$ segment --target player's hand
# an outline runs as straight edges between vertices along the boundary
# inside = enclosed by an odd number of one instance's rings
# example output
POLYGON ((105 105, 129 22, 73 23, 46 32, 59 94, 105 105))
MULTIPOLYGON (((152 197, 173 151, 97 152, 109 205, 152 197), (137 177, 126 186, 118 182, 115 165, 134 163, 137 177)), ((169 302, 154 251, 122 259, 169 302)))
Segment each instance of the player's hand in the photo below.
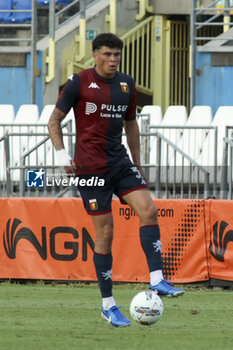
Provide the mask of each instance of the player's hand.
POLYGON ((68 176, 72 176, 75 175, 75 170, 76 166, 74 160, 72 159, 71 158, 70 163, 72 165, 68 166, 64 166, 65 171, 68 176))
POLYGON ((66 173, 66 174, 70 176, 75 175, 75 163, 74 161, 69 155, 64 148, 63 149, 57 150, 56 153, 56 160, 57 164, 63 173, 64 169, 66 173))

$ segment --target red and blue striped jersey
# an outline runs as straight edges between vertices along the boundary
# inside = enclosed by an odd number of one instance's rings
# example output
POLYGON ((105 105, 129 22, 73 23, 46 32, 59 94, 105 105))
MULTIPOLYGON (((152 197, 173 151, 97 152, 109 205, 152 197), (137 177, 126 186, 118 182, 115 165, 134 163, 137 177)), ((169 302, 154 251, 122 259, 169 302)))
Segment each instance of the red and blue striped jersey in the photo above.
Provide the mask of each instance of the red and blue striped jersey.
POLYGON ((68 113, 71 108, 73 108, 76 122, 76 133, 77 135, 74 159, 77 167, 77 173, 98 173, 107 171, 120 159, 126 156, 126 150, 121 141, 124 120, 134 120, 136 117, 136 90, 134 81, 131 76, 118 72, 113 79, 105 79, 98 75, 94 67, 73 75, 70 77, 61 92, 56 104, 56 107, 63 112, 68 113))

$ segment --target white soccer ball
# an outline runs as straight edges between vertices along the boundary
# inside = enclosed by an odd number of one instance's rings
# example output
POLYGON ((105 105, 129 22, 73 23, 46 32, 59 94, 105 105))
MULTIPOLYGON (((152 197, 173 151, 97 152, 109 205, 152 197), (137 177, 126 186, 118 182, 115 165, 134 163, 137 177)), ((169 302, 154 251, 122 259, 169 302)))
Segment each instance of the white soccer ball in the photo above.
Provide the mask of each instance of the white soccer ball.
POLYGON ((132 300, 130 304, 130 313, 132 318, 136 321, 143 325, 150 325, 155 323, 158 322, 161 317, 163 313, 164 308, 163 303, 161 299, 157 294, 156 292, 152 291, 142 291, 135 295, 132 300))

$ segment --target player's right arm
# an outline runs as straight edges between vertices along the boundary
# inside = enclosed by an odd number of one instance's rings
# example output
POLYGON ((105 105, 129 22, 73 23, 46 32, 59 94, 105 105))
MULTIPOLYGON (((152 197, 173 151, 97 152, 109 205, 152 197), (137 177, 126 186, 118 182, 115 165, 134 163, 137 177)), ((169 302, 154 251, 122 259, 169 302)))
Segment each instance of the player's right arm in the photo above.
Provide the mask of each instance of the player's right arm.
POLYGON ((62 136, 61 123, 64 118, 65 118, 66 114, 55 107, 50 117, 48 124, 48 128, 50 137, 54 147, 55 147, 56 150, 60 150, 64 148, 63 138, 62 136))
POLYGON ((75 172, 75 163, 67 153, 64 147, 62 132, 61 125, 62 120, 65 118, 66 114, 55 107, 50 117, 48 124, 48 128, 50 137, 53 145, 57 152, 57 156, 58 160, 60 166, 64 166, 66 173, 70 174, 74 174, 75 172))
POLYGON ((50 137, 54 147, 56 149, 58 161, 60 166, 64 166, 67 173, 72 175, 74 172, 75 163, 67 153, 64 147, 61 123, 71 108, 76 104, 79 97, 79 79, 77 75, 72 75, 68 80, 59 97, 55 107, 50 117, 48 124, 48 128, 50 137))

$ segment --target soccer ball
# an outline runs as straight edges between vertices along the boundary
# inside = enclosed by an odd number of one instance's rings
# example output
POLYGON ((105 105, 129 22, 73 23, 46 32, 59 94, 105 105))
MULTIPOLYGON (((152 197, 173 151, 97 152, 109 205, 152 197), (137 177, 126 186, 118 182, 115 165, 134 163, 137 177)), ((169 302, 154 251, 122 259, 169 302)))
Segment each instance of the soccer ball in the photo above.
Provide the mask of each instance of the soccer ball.
POLYGON ((161 299, 157 294, 156 292, 152 291, 142 291, 135 295, 132 300, 130 304, 130 314, 133 319, 143 325, 150 325, 156 323, 161 318, 164 309, 162 300, 161 299))

